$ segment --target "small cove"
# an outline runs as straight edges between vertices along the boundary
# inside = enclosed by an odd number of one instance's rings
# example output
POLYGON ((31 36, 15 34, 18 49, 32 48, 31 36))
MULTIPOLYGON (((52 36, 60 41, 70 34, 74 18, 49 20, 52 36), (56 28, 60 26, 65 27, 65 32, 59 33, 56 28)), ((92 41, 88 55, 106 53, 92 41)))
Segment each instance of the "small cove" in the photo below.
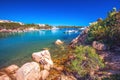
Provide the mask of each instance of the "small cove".
MULTIPOLYGON (((16 64, 20 66, 26 62, 31 61, 31 55, 33 52, 37 52, 42 50, 44 48, 52 48, 54 50, 55 47, 54 42, 58 39, 62 40, 67 45, 69 44, 71 40, 78 36, 80 33, 81 32, 73 33, 63 33, 67 30, 76 30, 75 28, 71 28, 69 29, 64 29, 48 30, 44 30, 34 31, 18 33, 14 33, 6 36, 2 38, 0 38, 0 68, 7 66, 11 64, 16 64)), ((57 55, 57 53, 52 53, 52 55, 57 55)))

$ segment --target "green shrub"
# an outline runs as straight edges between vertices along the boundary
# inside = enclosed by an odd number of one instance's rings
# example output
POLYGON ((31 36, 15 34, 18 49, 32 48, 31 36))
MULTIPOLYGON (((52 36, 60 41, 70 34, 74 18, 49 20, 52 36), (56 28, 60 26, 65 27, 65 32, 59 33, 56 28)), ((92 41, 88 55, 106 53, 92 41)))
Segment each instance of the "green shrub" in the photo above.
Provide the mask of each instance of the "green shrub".
POLYGON ((97 55, 95 49, 91 48, 93 47, 87 46, 80 46, 75 49, 76 59, 71 62, 71 69, 76 72, 79 72, 77 73, 81 76, 84 76, 88 74, 92 75, 91 74, 91 73, 97 70, 99 66, 99 68, 105 67, 104 66, 102 59, 99 57, 98 53, 97 55))
POLYGON ((22 26, 18 23, 0 23, 0 29, 15 29, 20 27, 22 26))
POLYGON ((12 23, 0 23, 0 29, 12 29, 12 30, 14 29, 18 29, 23 30, 29 28, 42 29, 49 29, 53 27, 47 24, 44 26, 40 26, 36 24, 31 23, 33 24, 27 24, 21 25, 18 23, 10 22, 12 23))
POLYGON ((120 33, 120 12, 116 12, 116 11, 115 7, 108 15, 106 19, 97 21, 98 22, 95 22, 90 25, 90 29, 88 33, 88 36, 86 42, 91 43, 95 40, 101 42, 102 42, 108 45, 109 46, 110 46, 120 43, 120 35, 119 37, 120 33))

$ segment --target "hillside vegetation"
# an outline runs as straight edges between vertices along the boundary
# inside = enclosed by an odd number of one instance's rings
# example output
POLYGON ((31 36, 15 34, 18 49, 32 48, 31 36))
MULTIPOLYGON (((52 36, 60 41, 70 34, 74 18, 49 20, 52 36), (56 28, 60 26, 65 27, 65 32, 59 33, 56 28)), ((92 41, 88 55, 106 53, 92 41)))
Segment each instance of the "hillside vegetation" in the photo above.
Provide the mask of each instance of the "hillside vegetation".
POLYGON ((47 24, 44 26, 40 26, 36 24, 28 24, 20 25, 19 23, 15 23, 11 22, 13 23, 0 23, 0 29, 13 29, 11 30, 16 29, 23 30, 29 28, 42 29, 49 29, 53 27, 47 24))
POLYGON ((113 8, 113 10, 109 12, 107 18, 106 17, 103 21, 101 18, 97 20, 97 21, 92 23, 89 28, 91 30, 89 30, 86 42, 89 43, 90 43, 94 41, 98 41, 103 43, 109 46, 115 45, 118 44, 116 45, 120 44, 120 12, 116 11, 116 8, 113 8))
POLYGON ((116 8, 113 8, 113 10, 109 12, 106 18, 104 19, 99 18, 96 22, 91 23, 89 27, 84 30, 78 37, 71 42, 70 47, 74 48, 74 54, 76 57, 75 59, 71 61, 70 69, 71 69, 75 77, 79 80, 120 80, 120 76, 119 78, 120 72, 117 72, 120 70, 119 66, 120 67, 119 63, 120 61, 120 26, 120 11, 117 11, 116 8), (106 49, 100 49, 101 45, 103 48, 103 44, 106 49), (94 47, 93 44, 94 42, 98 42, 95 44, 94 44, 95 46, 94 47), (100 76, 99 74, 100 71, 100 76), (77 77, 76 75, 77 73, 77 77), (96 46, 97 45, 97 48, 96 46), (119 54, 116 54, 117 53, 119 54))

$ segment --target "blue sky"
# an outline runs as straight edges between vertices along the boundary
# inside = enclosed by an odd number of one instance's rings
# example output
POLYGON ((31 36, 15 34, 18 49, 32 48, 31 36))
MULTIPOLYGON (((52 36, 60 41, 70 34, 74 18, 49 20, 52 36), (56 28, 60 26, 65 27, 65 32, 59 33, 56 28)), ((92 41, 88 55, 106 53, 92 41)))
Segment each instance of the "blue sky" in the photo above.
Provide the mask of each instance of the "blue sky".
POLYGON ((94 21, 101 17, 104 18, 106 17, 108 11, 109 11, 114 7, 115 7, 120 10, 120 0, 0 0, 0 19, 10 20, 15 21, 19 21, 25 23, 38 23, 54 25, 82 25, 86 26, 90 24, 89 23, 94 21))

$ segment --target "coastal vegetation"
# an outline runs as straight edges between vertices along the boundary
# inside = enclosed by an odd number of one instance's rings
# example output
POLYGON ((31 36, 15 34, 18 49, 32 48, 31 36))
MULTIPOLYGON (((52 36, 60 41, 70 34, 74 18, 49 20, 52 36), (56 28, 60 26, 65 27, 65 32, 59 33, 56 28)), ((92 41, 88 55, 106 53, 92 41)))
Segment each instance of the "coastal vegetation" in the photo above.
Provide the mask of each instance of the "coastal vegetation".
MULTIPOLYGON (((68 79, 65 80, 99 80, 97 79, 104 80, 119 80, 120 78, 119 76, 120 72, 118 74, 108 75, 107 72, 107 71, 111 71, 111 73, 112 74, 112 72, 115 72, 120 70, 120 62, 119 64, 120 58, 119 60, 120 56, 118 53, 116 58, 115 53, 110 51, 109 49, 114 46, 116 45, 120 47, 120 12, 117 11, 116 8, 113 8, 113 10, 109 12, 107 18, 103 19, 99 18, 96 22, 91 23, 89 27, 85 29, 88 29, 88 31, 86 31, 84 30, 81 35, 82 36, 78 36, 75 40, 72 40, 76 42, 78 41, 79 43, 74 43, 78 45, 73 48, 69 47, 63 44, 64 43, 57 45, 59 44, 54 45, 54 47, 50 49, 49 49, 52 54, 50 57, 51 60, 51 56, 54 64, 54 67, 53 64, 50 70, 46 71, 50 73, 48 77, 47 76, 47 80, 56 80, 61 79, 61 75, 63 78, 63 75, 67 77, 68 79), (108 49, 98 49, 102 46, 103 48, 105 43, 106 46, 110 48, 108 49), (71 75, 75 77, 77 79, 71 79, 66 76, 69 76, 71 77, 71 75), (96 43, 95 45, 97 45, 97 48, 96 48, 91 44, 96 43), (80 43, 80 42, 85 44, 78 44, 80 43), (100 76, 99 74, 100 71, 100 76), (85 43, 84 42, 85 39, 85 43), (106 74, 105 72, 106 70, 106 74)), ((38 25, 33 24, 29 24, 21 25, 17 23, 1 23, 0 26, 1 26, 0 29, 18 29, 22 30, 27 28, 31 28, 32 27, 38 29, 48 29, 52 27, 53 26, 45 25, 45 27, 41 27, 38 25)), ((58 26, 58 28, 81 28, 81 26, 58 26)), ((47 64, 42 62, 41 59, 39 62, 39 58, 36 58, 40 64, 47 64)), ((41 55, 43 56, 42 53, 41 55)), ((34 57, 33 59, 35 59, 34 57)), ((119 54, 119 51, 118 52, 119 54)))
MULTIPOLYGON (((74 53, 76 56, 75 60, 72 60, 71 63, 71 69, 79 74, 80 77, 83 76, 84 79, 82 80, 86 80, 92 78, 92 80, 97 80, 100 78, 101 79, 100 80, 119 80, 119 76, 120 72, 119 73, 120 67, 119 62, 120 56, 119 51, 120 53, 120 11, 117 11, 116 8, 113 8, 113 10, 109 12, 106 18, 104 19, 100 18, 95 22, 91 23, 89 27, 88 27, 75 39, 70 43, 70 46, 75 49, 75 51, 74 53), (98 72, 92 76, 91 77, 91 73, 96 72, 97 69, 97 67, 103 69, 98 69, 98 72), (81 64, 85 64, 83 63, 86 62, 86 65, 84 66, 81 64), (101 78, 100 77, 99 74, 103 75, 102 76, 101 78), (91 54, 92 57, 90 57, 91 54), (88 62, 92 61, 91 62, 91 63, 88 62), (88 55, 89 53, 90 55, 88 55), (96 70, 94 70, 95 68, 96 70), (76 47, 77 46, 79 47, 76 47)), ((82 78, 78 78, 80 79, 82 78)))
POLYGON ((111 47, 112 45, 116 45, 120 43, 120 12, 116 11, 116 8, 113 8, 113 10, 109 12, 107 18, 106 18, 103 20, 100 18, 95 22, 92 23, 89 28, 90 29, 88 33, 88 36, 86 42, 89 43, 93 42, 94 41, 98 41, 107 45, 111 47))
POLYGON ((30 28, 39 29, 51 29, 53 27, 47 24, 44 25, 46 26, 42 26, 35 24, 24 24, 22 25, 18 23, 10 22, 12 23, 0 23, 0 30, 5 29, 12 29, 10 30, 17 29, 22 30, 30 28))
POLYGON ((87 77, 85 76, 90 75, 91 78, 95 78, 94 73, 96 71, 100 68, 103 68, 104 66, 104 64, 102 60, 96 52, 97 51, 93 48, 89 46, 78 46, 80 47, 76 47, 75 52, 76 59, 75 57, 75 59, 71 61, 71 66, 70 64, 72 71, 78 72, 77 73, 82 77, 87 77))
MULTIPOLYGON (((30 28, 39 29, 51 29, 53 26, 47 24, 43 25, 35 24, 34 23, 30 24, 23 24, 12 22, 8 22, 10 23, 2 22, 4 23, 0 23, 0 30, 4 29, 8 29, 6 30, 11 29, 12 30, 17 29, 22 30, 30 28)), ((84 26, 55 26, 58 28, 82 28, 84 26)))
POLYGON ((83 26, 56 26, 59 28, 81 28, 85 26, 83 26))

